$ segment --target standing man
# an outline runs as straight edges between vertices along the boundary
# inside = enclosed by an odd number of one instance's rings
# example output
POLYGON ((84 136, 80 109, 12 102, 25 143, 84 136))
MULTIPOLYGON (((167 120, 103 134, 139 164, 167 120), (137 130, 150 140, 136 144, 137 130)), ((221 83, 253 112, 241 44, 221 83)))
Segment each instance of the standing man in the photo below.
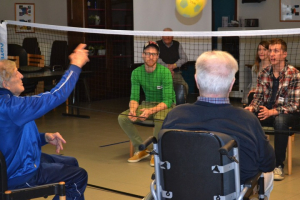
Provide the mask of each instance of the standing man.
POLYGON ((272 39, 269 44, 269 54, 271 65, 263 69, 260 73, 258 77, 257 87, 251 104, 247 107, 245 109, 255 113, 263 126, 273 126, 275 130, 274 144, 276 159, 276 167, 274 171, 274 180, 284 180, 284 166, 283 162, 285 161, 288 138, 287 132, 289 131, 289 127, 295 128, 299 127, 300 117, 296 110, 299 110, 300 88, 300 75, 298 70, 286 63, 287 51, 287 47, 286 42, 281 39, 272 39))
POLYGON ((207 130, 221 132, 229 135, 236 139, 239 145, 240 159, 241 183, 243 184, 247 179, 252 178, 259 172, 270 172, 265 174, 265 195, 269 197, 273 186, 273 175, 272 171, 275 166, 275 157, 273 149, 266 137, 258 120, 255 116, 241 108, 233 107, 230 103, 229 98, 229 94, 235 81, 235 74, 238 69, 238 65, 235 59, 228 53, 220 51, 213 51, 209 52, 205 52, 196 60, 196 71, 195 78, 200 95, 194 104, 185 104, 174 108, 167 116, 161 129, 207 130))
MULTIPOLYGON (((78 166, 76 158, 56 155, 49 155, 41 152, 41 147, 48 143, 56 146, 56 152, 59 153, 63 148, 62 144, 66 142, 58 132, 54 133, 39 133, 34 120, 41 117, 59 105, 66 101, 75 86, 80 74, 82 67, 89 61, 85 44, 80 44, 69 57, 70 59, 70 67, 65 73, 61 80, 50 92, 46 92, 38 95, 23 97, 18 96, 25 90, 22 81, 23 76, 16 68, 15 62, 7 60, 0 60, 0 150, 3 154, 6 160, 8 180, 8 189, 26 188, 34 186, 41 185, 63 181, 66 183, 66 192, 67 200, 84 200, 84 193, 87 183, 87 172, 78 166)), ((58 195, 53 199, 58 200, 58 195)))
MULTIPOLYGON (((183 49, 181 44, 177 41, 173 40, 173 36, 162 36, 162 40, 157 41, 158 44, 160 48, 160 52, 158 62, 159 64, 163 65, 169 69, 172 74, 174 84, 175 83, 177 83, 183 85, 185 89, 185 96, 187 96, 188 92, 188 85, 183 78, 181 74, 180 68, 183 64, 187 62, 188 60, 187 56, 183 49)), ((174 31, 170 28, 166 28, 162 31, 174 31)))
MULTIPOLYGON (((138 147, 143 141, 133 123, 137 121, 144 121, 147 119, 153 119, 155 126, 153 135, 157 138, 159 132, 166 115, 172 108, 173 104, 175 104, 175 94, 173 88, 173 83, 171 74, 169 70, 163 66, 157 63, 159 55, 159 47, 157 43, 153 41, 149 41, 144 46, 142 56, 145 64, 137 68, 132 72, 131 79, 131 93, 129 105, 129 109, 121 113, 118 118, 119 123, 124 132, 128 135, 135 149, 135 153, 133 157, 129 158, 127 162, 137 162, 149 156, 148 152, 144 151, 139 151, 138 147), (143 90, 146 98, 139 106, 140 96, 140 86, 143 90)), ((154 160, 152 155, 150 166, 154 166, 154 160)))

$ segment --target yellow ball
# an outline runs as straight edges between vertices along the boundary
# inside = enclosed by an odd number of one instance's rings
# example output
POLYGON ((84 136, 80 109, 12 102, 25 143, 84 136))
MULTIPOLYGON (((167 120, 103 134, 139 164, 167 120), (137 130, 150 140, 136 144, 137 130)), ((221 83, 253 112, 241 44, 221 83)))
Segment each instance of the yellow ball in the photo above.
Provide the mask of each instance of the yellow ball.
POLYGON ((206 4, 206 0, 176 0, 176 8, 179 14, 183 16, 184 17, 190 18, 194 17, 200 13, 202 11, 206 4))

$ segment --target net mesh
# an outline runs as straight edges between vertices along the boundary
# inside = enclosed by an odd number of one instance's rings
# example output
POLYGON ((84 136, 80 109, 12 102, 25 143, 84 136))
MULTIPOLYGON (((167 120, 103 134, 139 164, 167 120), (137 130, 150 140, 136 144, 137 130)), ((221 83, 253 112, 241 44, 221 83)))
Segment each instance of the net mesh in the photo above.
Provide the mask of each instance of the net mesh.
MULTIPOLYGON (((226 51, 233 55, 238 62, 239 66, 239 70, 236 76, 236 81, 230 96, 241 100, 240 103, 247 103, 247 96, 250 89, 251 79, 251 68, 255 61, 258 43, 264 40, 268 41, 273 38, 282 38, 287 44, 287 59, 289 64, 296 67, 300 66, 300 58, 297 56, 299 51, 299 41, 300 29, 257 30, 205 32, 196 32, 136 31, 81 28, 48 25, 44 24, 26 23, 12 21, 6 21, 7 25, 8 44, 16 44, 22 46, 25 38, 36 38, 39 51, 35 52, 44 56, 44 65, 52 70, 51 63, 54 58, 50 58, 59 50, 52 51, 53 41, 64 41, 68 43, 67 52, 68 56, 78 43, 86 43, 89 50, 89 55, 90 61, 83 69, 86 73, 84 80, 79 80, 78 87, 73 106, 83 109, 108 112, 119 114, 128 108, 131 92, 140 93, 139 103, 148 99, 162 101, 162 97, 154 96, 158 94, 144 87, 138 91, 132 91, 131 86, 131 77, 133 70, 144 63, 142 56, 144 44, 148 41, 160 41, 162 36, 174 36, 174 40, 178 41, 181 44, 189 62, 182 66, 180 72, 188 86, 186 98, 186 102, 195 102, 198 92, 194 79, 195 68, 194 63, 198 56, 203 52, 216 49, 226 51), (20 26, 26 29, 26 26, 31 26, 34 32, 30 33, 16 32, 16 26, 20 26), (146 90, 146 98, 143 90, 146 90)), ((44 91, 43 84, 39 84, 39 91, 44 91)), ((147 76, 141 78, 141 81, 147 81, 147 76)), ((163 74, 166 78, 169 74, 163 74)), ((20 66, 25 64, 20 63, 20 66)))

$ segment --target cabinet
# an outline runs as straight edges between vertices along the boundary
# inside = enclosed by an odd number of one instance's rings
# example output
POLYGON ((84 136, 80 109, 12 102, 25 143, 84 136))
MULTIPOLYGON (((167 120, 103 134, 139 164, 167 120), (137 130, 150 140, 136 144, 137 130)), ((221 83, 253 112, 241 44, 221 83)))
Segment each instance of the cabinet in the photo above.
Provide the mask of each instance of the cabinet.
MULTIPOLYGON (((130 82, 130 78, 131 74, 130 65, 133 61, 133 36, 96 34, 92 33, 84 33, 68 32, 69 51, 73 50, 80 42, 86 43, 87 47, 90 51, 89 55, 90 61, 84 69, 87 70, 93 71, 93 76, 90 77, 88 81, 90 88, 90 95, 92 100, 99 100, 106 99, 129 96, 131 87, 130 82)), ((128 30, 133 30, 133 0, 91 0, 89 6, 87 0, 68 0, 68 26, 101 29, 128 30)))

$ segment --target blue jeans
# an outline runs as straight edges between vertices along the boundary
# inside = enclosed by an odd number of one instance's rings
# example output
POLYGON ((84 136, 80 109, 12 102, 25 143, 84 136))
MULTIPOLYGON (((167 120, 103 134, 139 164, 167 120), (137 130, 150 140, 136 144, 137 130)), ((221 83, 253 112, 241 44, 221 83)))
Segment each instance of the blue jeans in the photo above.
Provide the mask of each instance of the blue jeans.
MULTIPOLYGON (((41 162, 39 167, 35 175, 28 181, 18 186, 17 188, 26 188, 41 185, 60 182, 61 181, 65 181, 67 200, 84 200, 84 196, 83 194, 87 185, 88 176, 86 171, 78 166, 78 163, 76 159, 72 157, 63 156, 55 155, 49 155, 42 152, 41 158, 41 162)), ((56 195, 53 199, 57 200, 60 198, 56 195)))

